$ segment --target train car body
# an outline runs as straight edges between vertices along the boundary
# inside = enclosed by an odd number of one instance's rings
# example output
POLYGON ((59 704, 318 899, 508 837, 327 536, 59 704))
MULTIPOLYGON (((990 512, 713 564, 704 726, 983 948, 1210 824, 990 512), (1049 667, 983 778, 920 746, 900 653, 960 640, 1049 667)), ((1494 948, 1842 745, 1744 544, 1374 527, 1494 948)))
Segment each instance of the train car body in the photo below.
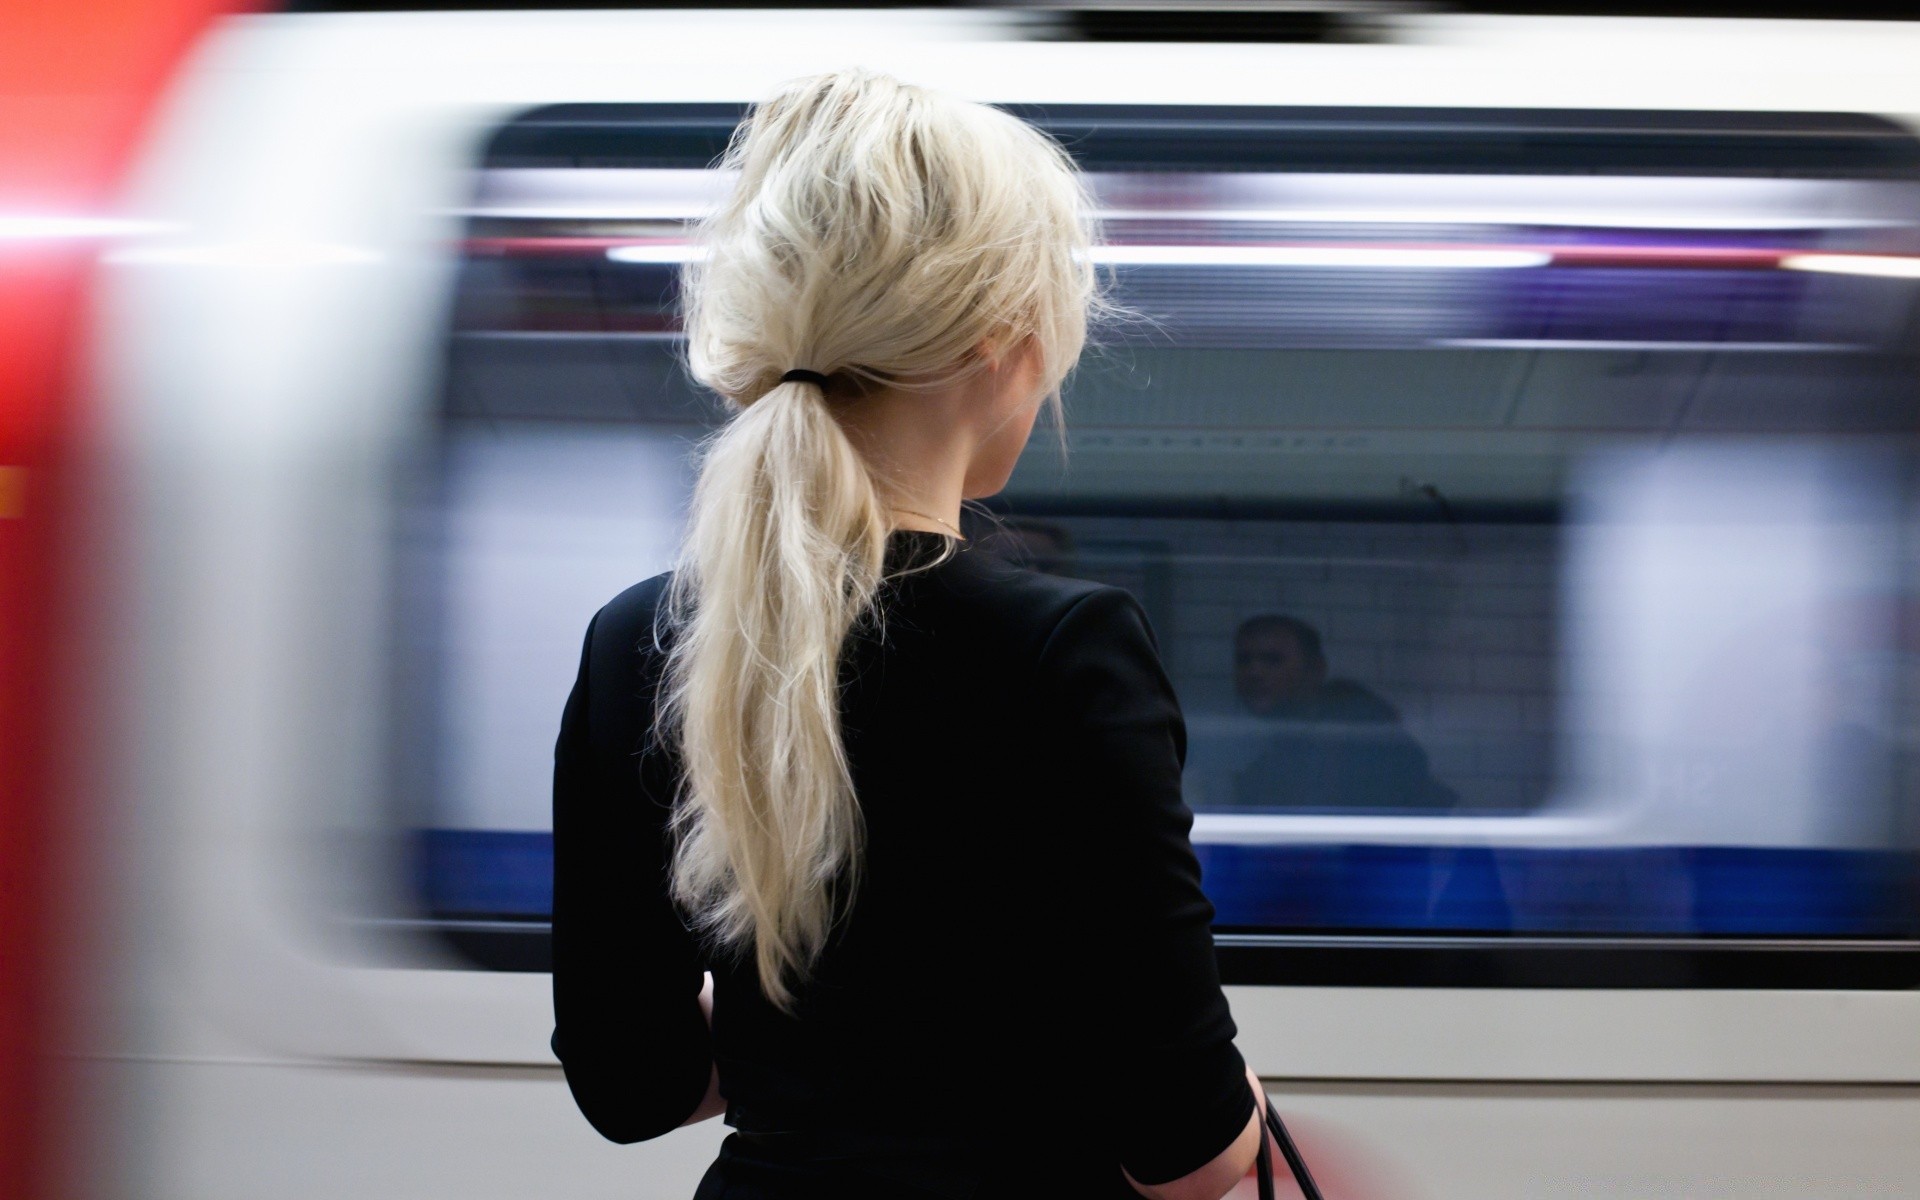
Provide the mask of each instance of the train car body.
POLYGON ((119 1115, 101 1186, 150 1198, 688 1196, 725 1131, 717 1121, 632 1148, 601 1143, 574 1110, 546 1043, 552 1017, 543 960, 545 772, 580 633, 597 604, 670 561, 693 443, 716 414, 677 370, 670 288, 685 221, 726 184, 706 168, 743 106, 788 77, 856 62, 1017 110, 1057 134, 1092 171, 1118 294, 1140 318, 1107 333, 1069 390, 1065 470, 1039 437, 999 509, 1010 553, 1136 589, 1154 620, 1190 719, 1189 785, 1241 1045, 1340 1197, 1907 1195, 1920 1172, 1920 934, 1913 888, 1914 416, 1920 416, 1920 26, 1385 16, 1349 45, 1077 41, 1030 12, 264 15, 225 22, 178 82, 129 203, 148 230, 109 249, 97 348, 106 472, 101 775, 119 798, 117 976, 98 1083, 119 1115), (1264 615, 1312 626, 1339 694, 1307 716, 1261 706, 1248 622, 1264 615))

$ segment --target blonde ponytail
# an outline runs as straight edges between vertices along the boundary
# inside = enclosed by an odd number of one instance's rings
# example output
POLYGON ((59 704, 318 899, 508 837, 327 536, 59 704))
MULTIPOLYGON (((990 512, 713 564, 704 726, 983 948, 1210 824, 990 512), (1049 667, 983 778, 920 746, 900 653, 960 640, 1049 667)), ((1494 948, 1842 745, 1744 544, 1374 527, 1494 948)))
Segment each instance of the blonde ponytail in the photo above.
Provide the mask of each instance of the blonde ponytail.
POLYGON ((1058 416, 1058 385, 1084 346, 1089 309, 1099 303, 1090 258, 1093 229, 1087 196, 1069 158, 1044 136, 1006 113, 904 85, 874 72, 850 70, 799 81, 754 109, 720 166, 738 173, 729 201, 695 232, 706 253, 687 267, 682 282, 691 372, 739 411, 704 447, 685 540, 667 602, 672 637, 659 717, 682 757, 684 787, 674 809, 673 893, 696 927, 722 950, 752 950, 763 992, 787 1010, 859 882, 864 827, 841 737, 838 669, 848 634, 873 608, 886 558, 889 482, 858 452, 831 409, 837 398, 876 384, 905 389, 939 387, 982 365, 972 350, 987 339, 1036 337, 1049 365, 1049 400, 1058 416), (797 367, 832 377, 834 388, 779 377, 797 367))
POLYGON ((723 429, 705 454, 675 588, 691 606, 672 660, 687 797, 676 808, 675 895, 723 945, 752 945, 764 990, 783 1005, 790 999, 784 980, 805 969, 805 950, 823 943, 832 914, 816 899, 843 865, 858 864, 862 829, 840 737, 837 700, 839 649, 879 583, 887 526, 871 478, 813 383, 781 383, 723 429))

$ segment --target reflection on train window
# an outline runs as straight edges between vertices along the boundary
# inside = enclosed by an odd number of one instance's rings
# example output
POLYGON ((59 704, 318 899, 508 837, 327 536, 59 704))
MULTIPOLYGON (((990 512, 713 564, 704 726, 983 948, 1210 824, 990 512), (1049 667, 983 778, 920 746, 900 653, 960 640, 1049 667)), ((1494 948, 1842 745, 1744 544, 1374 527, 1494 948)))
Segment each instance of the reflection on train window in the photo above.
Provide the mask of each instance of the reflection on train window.
MULTIPOLYGON (((1464 526, 1430 521, 1027 517, 1014 519, 1008 557, 1030 560, 1034 541, 1047 548, 1047 569, 1127 587, 1143 598, 1188 718, 1186 800, 1198 811, 1444 813, 1524 811, 1544 803, 1550 780, 1555 541, 1551 527, 1522 524, 1464 526)), ((1005 535, 988 532, 984 545, 998 550, 1005 535)))
MULTIPOLYGON (((1850 117, 1541 114, 1517 135, 1512 114, 1334 114, 1280 110, 1061 111, 1031 114, 1067 138, 1090 171, 1109 239, 1098 254, 1137 320, 1106 330, 1068 389, 1065 466, 1042 429, 1007 490, 970 528, 981 551, 1133 590, 1148 612, 1188 718, 1186 793, 1221 926, 1272 932, 1912 937, 1915 762, 1916 313, 1920 311, 1920 151, 1899 131, 1850 117)), ((477 182, 449 357, 432 576, 443 599, 432 627, 433 795, 420 846, 427 907, 448 920, 540 919, 551 894, 545 859, 551 738, 588 616, 610 596, 670 561, 688 481, 687 449, 718 414, 679 368, 672 280, 688 253, 684 224, 729 184, 705 169, 735 111, 558 109, 502 131, 477 182)))

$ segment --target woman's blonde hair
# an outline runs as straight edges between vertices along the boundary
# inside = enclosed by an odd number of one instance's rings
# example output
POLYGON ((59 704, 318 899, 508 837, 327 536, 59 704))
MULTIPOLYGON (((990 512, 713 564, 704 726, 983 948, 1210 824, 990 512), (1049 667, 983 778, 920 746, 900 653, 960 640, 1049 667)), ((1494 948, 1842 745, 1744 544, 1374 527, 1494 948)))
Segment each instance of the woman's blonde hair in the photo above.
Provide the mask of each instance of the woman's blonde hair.
POLYGON ((681 754, 684 786, 673 813, 673 893, 696 927, 721 949, 752 951, 765 995, 788 1011, 859 880, 864 830, 839 729, 839 671, 843 645, 856 624, 872 613, 885 564, 891 482, 854 448, 820 384, 780 379, 796 367, 832 377, 835 396, 871 387, 940 388, 986 366, 975 347, 1035 339, 1044 361, 1048 404, 1059 421, 1059 386, 1083 349, 1090 314, 1103 303, 1089 253, 1096 234, 1091 204, 1071 158, 1046 136, 1013 115, 855 68, 795 81, 754 109, 736 133, 720 165, 738 174, 730 198, 694 232, 702 252, 684 269, 682 287, 690 371, 737 411, 703 446, 687 532, 667 600, 672 629, 660 723, 681 754))

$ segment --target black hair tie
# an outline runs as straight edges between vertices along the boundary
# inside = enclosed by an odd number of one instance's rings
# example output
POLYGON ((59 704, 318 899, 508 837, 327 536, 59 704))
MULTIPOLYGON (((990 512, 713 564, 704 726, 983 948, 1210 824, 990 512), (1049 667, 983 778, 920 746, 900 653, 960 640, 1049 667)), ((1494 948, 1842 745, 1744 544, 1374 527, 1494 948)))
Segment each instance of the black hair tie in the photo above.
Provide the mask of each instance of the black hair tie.
POLYGON ((828 376, 814 371, 803 369, 795 369, 787 372, 780 379, 780 383, 795 382, 806 382, 815 384, 824 390, 828 384, 828 376))

